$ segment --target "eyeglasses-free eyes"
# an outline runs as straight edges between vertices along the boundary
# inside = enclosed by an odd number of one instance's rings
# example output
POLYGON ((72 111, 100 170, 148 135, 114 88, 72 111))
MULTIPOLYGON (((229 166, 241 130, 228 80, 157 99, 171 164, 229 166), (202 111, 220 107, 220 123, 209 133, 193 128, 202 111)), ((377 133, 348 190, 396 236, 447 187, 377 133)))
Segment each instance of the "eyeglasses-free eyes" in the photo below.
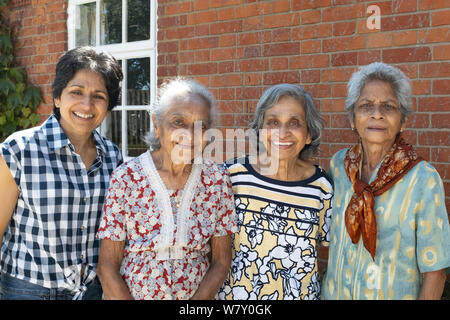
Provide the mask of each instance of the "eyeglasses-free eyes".
POLYGON ((372 115, 375 111, 377 106, 378 106, 378 110, 384 115, 389 115, 394 114, 400 111, 399 107, 393 104, 388 103, 384 103, 376 104, 369 102, 361 104, 355 107, 355 110, 362 113, 366 115, 372 115))

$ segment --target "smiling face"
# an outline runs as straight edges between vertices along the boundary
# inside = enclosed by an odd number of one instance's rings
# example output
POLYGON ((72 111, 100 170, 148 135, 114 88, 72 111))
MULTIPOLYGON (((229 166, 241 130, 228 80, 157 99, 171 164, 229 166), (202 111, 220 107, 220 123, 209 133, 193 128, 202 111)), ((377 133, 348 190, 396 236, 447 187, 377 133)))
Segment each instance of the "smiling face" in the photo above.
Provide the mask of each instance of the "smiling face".
POLYGON ((155 135, 160 140, 161 148, 160 150, 171 158, 173 162, 180 163, 190 163, 194 157, 200 155, 206 144, 206 140, 203 139, 203 132, 209 128, 210 120, 210 108, 204 99, 196 95, 192 95, 184 99, 175 99, 158 122, 155 115, 152 116, 153 122, 155 126, 155 135))
POLYGON ((293 97, 285 96, 280 99, 273 107, 265 111, 262 129, 268 129, 261 131, 260 139, 264 144, 270 157, 272 149, 278 151, 278 160, 296 160, 305 145, 311 143, 311 138, 307 128, 306 117, 304 109, 301 103, 293 97))
POLYGON ((60 97, 54 99, 55 105, 59 110, 61 115, 60 124, 67 136, 71 136, 75 135, 79 136, 90 135, 101 123, 108 114, 108 95, 104 80, 101 74, 91 71, 82 69, 76 73, 63 90, 60 97))
POLYGON ((361 92, 361 94, 355 105, 354 119, 351 121, 352 125, 357 131, 363 143, 372 144, 377 144, 381 146, 385 149, 389 149, 392 146, 399 131, 405 127, 406 123, 406 119, 402 120, 402 115, 399 107, 399 103, 391 86, 388 82, 377 80, 372 80, 365 85, 361 92))

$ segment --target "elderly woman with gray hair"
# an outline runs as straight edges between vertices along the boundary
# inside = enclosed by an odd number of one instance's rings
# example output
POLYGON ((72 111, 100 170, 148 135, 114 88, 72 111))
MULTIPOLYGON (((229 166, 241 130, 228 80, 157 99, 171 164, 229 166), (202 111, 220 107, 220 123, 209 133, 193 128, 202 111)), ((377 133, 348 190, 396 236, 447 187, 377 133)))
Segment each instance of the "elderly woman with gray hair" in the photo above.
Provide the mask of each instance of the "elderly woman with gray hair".
POLYGON ((359 136, 359 142, 351 148, 340 150, 331 159, 329 172, 334 182, 333 215, 330 232, 330 243, 328 267, 323 286, 323 299, 441 299, 445 280, 445 268, 450 265, 450 233, 442 181, 436 170, 419 156, 411 145, 407 144, 402 137, 408 116, 412 114, 411 89, 409 79, 397 68, 378 62, 363 67, 352 76, 347 86, 346 108, 352 128, 359 136))
POLYGON ((309 162, 319 148, 323 122, 310 94, 301 87, 293 84, 280 84, 267 89, 259 100, 251 127, 257 134, 260 151, 258 157, 254 158, 250 156, 235 159, 225 164, 230 174, 238 219, 239 232, 234 235, 232 249, 232 264, 230 274, 219 294, 219 299, 262 299, 281 300, 318 299, 320 295, 320 287, 317 256, 320 246, 328 246, 328 229, 331 213, 332 184, 323 169, 309 162), (274 170, 267 170, 270 166, 274 170))
POLYGON ((204 87, 194 80, 178 78, 163 85, 160 89, 158 102, 152 116, 154 128, 145 138, 150 147, 149 151, 117 168, 113 173, 98 234, 102 240, 97 270, 103 289, 105 299, 212 299, 225 279, 231 263, 231 233, 237 231, 234 203, 228 174, 213 162, 202 158, 202 151, 205 146, 203 133, 211 125, 214 102, 212 94, 204 87), (211 252, 210 261, 207 255, 211 252))

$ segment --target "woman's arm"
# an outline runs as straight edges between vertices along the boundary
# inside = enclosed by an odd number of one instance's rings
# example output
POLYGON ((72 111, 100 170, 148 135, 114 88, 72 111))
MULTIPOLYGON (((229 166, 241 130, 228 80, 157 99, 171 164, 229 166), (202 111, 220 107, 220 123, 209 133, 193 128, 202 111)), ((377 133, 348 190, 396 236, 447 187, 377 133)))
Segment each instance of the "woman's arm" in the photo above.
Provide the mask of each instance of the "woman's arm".
POLYGON ((101 244, 98 267, 96 271, 102 286, 104 297, 107 300, 134 300, 127 286, 120 273, 120 267, 123 257, 125 241, 114 241, 107 239, 102 239, 101 244))
POLYGON ((2 203, 0 206, 0 247, 1 245, 4 233, 11 219, 12 213, 17 203, 18 198, 19 194, 19 190, 13 177, 5 161, 1 155, 0 158, 0 193, 2 196, 2 203))
POLYGON ((436 271, 423 273, 423 280, 421 289, 419 295, 418 300, 440 300, 444 289, 446 277, 446 269, 442 269, 436 271))
POLYGON ((224 282, 230 270, 231 260, 231 235, 224 235, 226 236, 211 237, 211 243, 212 259, 210 267, 196 292, 191 298, 193 300, 202 300, 213 299, 216 294, 224 282))

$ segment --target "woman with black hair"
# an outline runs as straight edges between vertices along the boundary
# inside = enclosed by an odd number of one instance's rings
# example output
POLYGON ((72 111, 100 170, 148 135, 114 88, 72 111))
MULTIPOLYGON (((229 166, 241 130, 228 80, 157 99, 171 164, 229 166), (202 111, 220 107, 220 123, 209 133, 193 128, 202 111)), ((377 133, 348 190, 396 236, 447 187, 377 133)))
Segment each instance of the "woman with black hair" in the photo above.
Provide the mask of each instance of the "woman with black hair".
POLYGON ((100 220, 101 212, 111 173, 123 160, 118 146, 103 137, 95 130, 118 102, 120 94, 120 83, 123 77, 120 64, 108 53, 98 53, 90 47, 81 47, 68 51, 57 62, 55 79, 52 86, 54 113, 41 126, 14 133, 0 144, 0 192, 5 200, 0 208, 0 234, 1 250, 0 299, 54 300, 65 299, 101 299, 102 291, 95 271, 98 260, 99 241, 95 236, 100 220))

